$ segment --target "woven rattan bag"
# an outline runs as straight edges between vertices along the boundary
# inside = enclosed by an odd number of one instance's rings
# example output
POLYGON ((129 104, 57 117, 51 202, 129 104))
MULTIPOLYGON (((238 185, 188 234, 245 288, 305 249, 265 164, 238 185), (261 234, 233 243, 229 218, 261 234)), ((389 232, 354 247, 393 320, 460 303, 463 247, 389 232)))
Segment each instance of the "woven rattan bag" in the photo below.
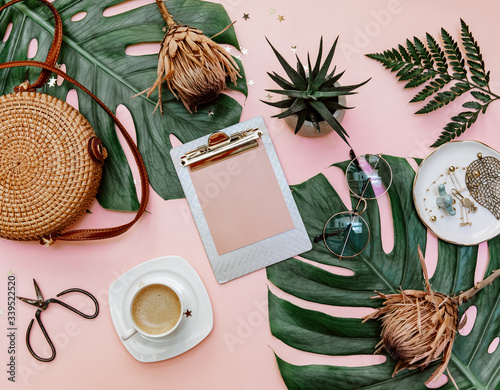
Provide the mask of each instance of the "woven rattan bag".
MULTIPOLYGON (((135 144, 123 126, 109 109, 87 89, 55 66, 60 50, 62 39, 62 22, 56 9, 47 0, 39 0, 50 8, 55 18, 55 28, 54 39, 45 63, 32 61, 17 61, 0 64, 0 69, 15 67, 35 66, 43 69, 35 84, 22 83, 13 93, 0 96, 0 237, 13 240, 28 241, 36 240, 45 245, 50 245, 56 240, 93 240, 114 237, 127 231, 143 214, 148 200, 148 179, 143 160, 135 144), (140 208, 134 219, 125 225, 109 228, 76 230, 63 232, 83 215, 93 201, 99 187, 106 151, 90 124, 80 112, 65 102, 52 96, 35 91, 44 85, 52 73, 56 73, 88 94, 110 115, 130 148, 139 169, 142 189, 140 208)), ((0 13, 5 8, 22 0, 13 0, 0 8, 0 13)))

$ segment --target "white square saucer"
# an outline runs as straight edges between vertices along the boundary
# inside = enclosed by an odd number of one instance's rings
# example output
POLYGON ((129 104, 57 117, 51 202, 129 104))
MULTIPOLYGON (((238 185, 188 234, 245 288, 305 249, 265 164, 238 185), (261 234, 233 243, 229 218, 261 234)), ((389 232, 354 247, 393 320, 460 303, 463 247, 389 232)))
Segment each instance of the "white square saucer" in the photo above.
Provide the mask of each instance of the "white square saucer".
POLYGON ((189 350, 206 338, 213 328, 213 314, 210 299, 203 283, 193 267, 183 258, 176 256, 166 256, 147 261, 127 271, 111 284, 109 291, 109 307, 113 323, 121 341, 134 358, 142 362, 154 362, 168 359, 179 355, 189 350), (123 333, 132 326, 130 319, 122 314, 129 312, 131 301, 136 291, 146 283, 164 282, 176 288, 184 305, 183 319, 177 329, 169 335, 157 339, 149 338, 137 333, 124 342, 119 335, 123 333))

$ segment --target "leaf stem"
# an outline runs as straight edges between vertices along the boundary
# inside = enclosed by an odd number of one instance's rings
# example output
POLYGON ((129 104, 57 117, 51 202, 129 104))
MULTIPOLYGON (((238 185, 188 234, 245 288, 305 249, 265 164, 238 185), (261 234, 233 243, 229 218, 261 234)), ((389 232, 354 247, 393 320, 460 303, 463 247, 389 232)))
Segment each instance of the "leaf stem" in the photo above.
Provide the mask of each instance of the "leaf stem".
POLYGON ((163 0, 156 0, 158 7, 163 18, 167 24, 167 25, 169 28, 173 25, 175 24, 173 18, 167 9, 165 5, 163 0))
MULTIPOLYGON (((500 96, 492 92, 491 91, 489 84, 487 89, 483 88, 472 82, 467 78, 466 81, 467 83, 473 87, 473 88, 478 89, 494 97, 495 98, 494 100, 500 99, 500 96)), ((446 73, 451 79, 459 82, 463 82, 464 80, 457 78, 453 76, 449 75, 449 73, 446 73)))
POLYGON ((471 383, 474 386, 471 388, 478 390, 487 390, 487 387, 483 385, 471 370, 469 366, 463 363, 463 361, 453 352, 450 360, 462 373, 471 383))
POLYGON ((470 289, 460 294, 457 298, 460 305, 472 298, 475 295, 483 288, 488 285, 492 283, 496 278, 500 277, 500 269, 498 269, 495 271, 489 276, 485 279, 475 285, 470 289))

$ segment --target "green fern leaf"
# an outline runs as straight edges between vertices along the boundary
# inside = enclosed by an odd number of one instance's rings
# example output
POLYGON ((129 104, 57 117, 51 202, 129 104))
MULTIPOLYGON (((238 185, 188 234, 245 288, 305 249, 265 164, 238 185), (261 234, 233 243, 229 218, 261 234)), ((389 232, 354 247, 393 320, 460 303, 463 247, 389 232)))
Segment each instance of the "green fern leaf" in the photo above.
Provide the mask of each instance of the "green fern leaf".
POLYGON ((381 63, 386 68, 392 71, 392 70, 393 65, 394 67, 395 61, 391 59, 386 57, 387 56, 383 53, 375 53, 371 54, 366 54, 367 57, 377 61, 381 63))
POLYGON ((402 56, 397 49, 393 49, 389 52, 392 54, 394 60, 398 61, 402 61, 404 60, 402 56))
POLYGON ((422 108, 414 114, 424 114, 429 113, 438 109, 448 104, 454 100, 458 96, 454 92, 450 91, 441 92, 436 94, 431 101, 430 101, 422 108))
POLYGON ((419 86, 423 84, 429 80, 435 77, 436 73, 437 72, 431 71, 433 72, 428 72, 423 74, 418 77, 415 77, 407 83, 404 87, 405 89, 408 88, 413 88, 419 86))
POLYGON ((472 88, 471 87, 468 83, 464 83, 458 82, 460 83, 457 83, 449 89, 452 91, 458 96, 459 96, 468 91, 472 88))
POLYGON ((469 69, 472 74, 476 77, 482 79, 485 83, 486 81, 485 79, 486 75, 486 74, 481 71, 478 70, 472 67, 469 68, 469 69))
MULTIPOLYGON (((471 33, 468 25, 461 18, 461 32, 462 42, 465 49, 466 55, 468 59, 467 63, 471 69, 473 68, 478 70, 482 72, 484 82, 488 83, 490 81, 486 78, 488 73, 485 69, 485 66, 479 46, 471 33)), ((476 74, 476 77, 481 77, 476 74)))
POLYGON ((411 63, 407 63, 400 69, 396 75, 396 76, 400 81, 401 79, 401 77, 405 77, 408 73, 414 69, 414 65, 411 63))
POLYGON ((426 36, 427 44, 432 57, 436 65, 436 70, 441 73, 448 73, 448 67, 446 57, 444 53, 436 41, 431 35, 427 33, 426 36))
POLYGON ((488 85, 488 83, 486 82, 481 78, 475 76, 471 76, 471 80, 479 86, 482 87, 487 87, 488 85))
POLYGON ((471 109, 480 110, 482 107, 483 106, 479 103, 474 101, 467 101, 469 102, 465 102, 462 106, 465 108, 469 108, 471 109))
POLYGON ((412 61, 412 60, 408 52, 404 46, 400 44, 398 46, 399 51, 401 55, 404 60, 405 61, 411 63, 412 61))
MULTIPOLYGON (((475 123, 481 111, 479 110, 475 112, 469 112, 471 111, 461 113, 458 117, 451 117, 452 120, 459 119, 456 121, 450 122, 444 127, 442 132, 439 138, 431 147, 438 147, 448 142, 461 135, 466 129, 470 128, 473 123, 475 123), (467 117, 465 121, 462 118, 467 117)), ((465 104, 462 106, 466 107, 465 104)))
POLYGON ((459 135, 473 124, 480 113, 484 113, 492 101, 500 99, 499 95, 494 94, 489 88, 490 72, 486 71, 483 59, 478 45, 465 22, 461 19, 461 37, 464 49, 463 53, 455 39, 442 27, 441 31, 442 45, 438 44, 434 37, 427 33, 425 42, 414 36, 413 40, 407 39, 404 46, 400 44, 395 48, 376 54, 368 54, 367 56, 380 62, 388 69, 396 73, 397 80, 405 82, 404 88, 422 87, 409 102, 428 102, 414 114, 423 114, 432 112, 448 104, 466 92, 470 92, 477 101, 466 102, 462 107, 471 109, 451 118, 450 122, 443 128, 443 133, 433 146, 446 142, 459 135), (446 86, 448 90, 443 91, 446 86))
POLYGON ((475 91, 471 91, 471 95, 478 100, 482 101, 483 103, 487 103, 491 102, 491 96, 483 92, 475 91))
POLYGON ((448 57, 450 66, 455 72, 453 76, 460 79, 465 79, 466 75, 465 62, 459 49, 457 44, 449 33, 443 28, 441 30, 441 34, 444 44, 445 52, 448 57))
POLYGON ((406 72, 399 77, 399 81, 407 81, 419 76, 423 73, 424 70, 420 67, 413 67, 412 69, 406 72))
POLYGON ((440 75, 442 77, 436 78, 432 81, 415 96, 410 102, 418 102, 423 101, 437 92, 442 89, 445 85, 451 81, 451 77, 447 75, 440 75))
POLYGON ((421 65, 422 64, 422 60, 418 51, 414 44, 408 39, 406 40, 406 44, 408 51, 413 63, 417 65, 421 65))
POLYGON ((414 37, 414 45, 418 52, 425 68, 429 69, 433 69, 434 63, 431 55, 427 48, 424 45, 421 40, 420 40, 416 37, 414 37))

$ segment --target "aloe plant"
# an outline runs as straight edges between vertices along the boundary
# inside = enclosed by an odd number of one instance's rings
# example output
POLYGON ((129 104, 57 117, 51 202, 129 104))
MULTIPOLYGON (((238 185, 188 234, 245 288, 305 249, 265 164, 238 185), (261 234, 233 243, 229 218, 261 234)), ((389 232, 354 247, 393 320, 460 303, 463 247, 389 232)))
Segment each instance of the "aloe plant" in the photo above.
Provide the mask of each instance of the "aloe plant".
MULTIPOLYGON (((130 111, 135 126, 138 146, 143 156, 153 189, 165 199, 180 198, 184 196, 169 153, 172 146, 169 136, 173 135, 184 143, 238 122, 241 114, 241 104, 226 95, 220 95, 218 99, 200 108, 198 113, 189 114, 181 103, 171 94, 165 91, 163 98, 164 116, 152 115, 158 96, 129 98, 148 87, 157 77, 157 55, 131 56, 124 53, 128 46, 144 42, 159 42, 163 39, 165 23, 156 4, 149 4, 114 16, 104 17, 103 11, 123 0, 80 1, 70 0, 55 0, 52 4, 57 8, 63 21, 64 34, 59 64, 65 64, 67 73, 87 87, 113 111, 121 104, 130 111), (88 12, 81 21, 71 21, 71 16, 81 12, 88 12)), ((138 203, 132 175, 110 118, 86 95, 77 90, 80 110, 92 125, 108 150, 101 186, 97 197, 102 206, 110 209, 127 210, 138 209, 138 203)), ((7 8, 0 16, 0 34, 3 38, 8 24, 13 23, 12 31, 7 42, 0 42, 0 62, 26 59, 29 42, 36 37, 38 41, 38 52, 33 60, 44 61, 54 33, 52 14, 40 1, 26 0, 7 8)), ((208 36, 214 36, 232 23, 222 5, 198 0, 168 0, 169 8, 176 20, 200 28, 208 36)), ((16 68, 3 70, 0 76, 0 93, 8 93, 26 77, 34 81, 40 71, 36 68, 16 68)), ((214 41, 240 48, 233 27, 216 37, 214 41)), ((41 91, 64 100, 72 86, 65 82, 60 87, 44 87, 41 91)), ((246 95, 247 87, 245 77, 238 84, 228 83, 229 87, 246 95)))
POLYGON ((378 61, 392 72, 396 72, 397 79, 406 83, 404 88, 412 88, 424 86, 412 99, 411 103, 427 101, 426 105, 414 113, 425 114, 436 110, 450 103, 468 91, 473 99, 461 104, 465 110, 452 117, 450 122, 446 124, 440 136, 432 146, 437 147, 459 136, 475 123, 480 113, 484 114, 491 103, 496 100, 500 99, 500 96, 492 92, 490 88, 490 71, 487 71, 478 43, 474 38, 468 25, 461 19, 461 34, 462 44, 465 51, 465 57, 461 52, 458 44, 444 28, 441 28, 442 48, 434 37, 427 33, 426 38, 427 46, 415 36, 412 40, 406 39, 406 48, 401 44, 396 48, 379 53, 367 54, 368 57, 378 61))
POLYGON ((275 72, 267 74, 283 89, 266 89, 266 91, 286 96, 289 98, 278 102, 261 101, 269 105, 283 109, 284 111, 272 117, 283 118, 296 114, 298 118, 295 129, 295 135, 300 129, 306 120, 310 121, 320 133, 319 122, 326 121, 347 144, 348 134, 333 114, 336 110, 352 108, 339 104, 339 96, 355 94, 354 90, 367 83, 369 80, 354 85, 342 86, 337 84, 345 71, 336 74, 336 66, 329 74, 329 69, 334 55, 338 36, 322 64, 323 40, 321 36, 318 55, 313 69, 311 65, 309 53, 307 54, 308 64, 308 73, 296 54, 297 64, 296 71, 274 47, 268 40, 268 42, 290 80, 286 80, 275 72))
MULTIPOLYGON (((386 293, 395 293, 399 288, 422 290, 423 278, 417 252, 418 243, 425 252, 427 230, 418 217, 412 201, 413 170, 405 159, 384 155, 393 170, 393 182, 388 192, 390 198, 394 230, 394 248, 386 254, 382 246, 379 212, 376 201, 370 201, 365 212, 371 231, 370 243, 364 252, 355 258, 339 260, 330 254, 322 242, 315 243, 312 250, 300 256, 314 262, 345 268, 354 272, 352 276, 337 275, 298 259, 290 259, 267 268, 267 277, 278 288, 298 298, 327 305, 359 307, 377 307, 381 301, 370 299, 376 290, 386 293)), ((328 355, 372 355, 380 338, 380 327, 377 321, 362 323, 360 318, 339 318, 317 311, 304 309, 269 292, 269 315, 272 334, 291 347, 312 353, 328 355)), ((500 385, 500 347, 490 354, 487 349, 500 333, 500 283, 496 282, 481 291, 461 308, 461 313, 473 304, 477 309, 477 316, 471 333, 466 336, 457 335, 449 368, 460 389, 489 390, 498 389, 500 385)), ((407 388, 413 390, 426 389, 424 383, 438 364, 432 364, 425 370, 406 370, 391 378, 396 363, 387 353, 385 363, 364 367, 348 367, 321 365, 295 366, 276 356, 282 377, 289 389, 321 390, 326 389, 380 389, 386 390, 407 388)), ((456 294, 473 286, 478 246, 458 246, 438 240, 439 251, 437 267, 431 281, 433 290, 448 294, 456 294)), ((312 242, 329 217, 338 211, 348 209, 325 177, 321 174, 303 183, 292 187, 294 196, 312 242)), ((493 270, 500 268, 500 237, 488 241, 489 257, 487 275, 493 270)), ((450 380, 442 389, 455 389, 450 380)), ((336 165, 345 170, 347 162, 336 165)), ((382 179, 387 177, 382 171, 382 179)))

